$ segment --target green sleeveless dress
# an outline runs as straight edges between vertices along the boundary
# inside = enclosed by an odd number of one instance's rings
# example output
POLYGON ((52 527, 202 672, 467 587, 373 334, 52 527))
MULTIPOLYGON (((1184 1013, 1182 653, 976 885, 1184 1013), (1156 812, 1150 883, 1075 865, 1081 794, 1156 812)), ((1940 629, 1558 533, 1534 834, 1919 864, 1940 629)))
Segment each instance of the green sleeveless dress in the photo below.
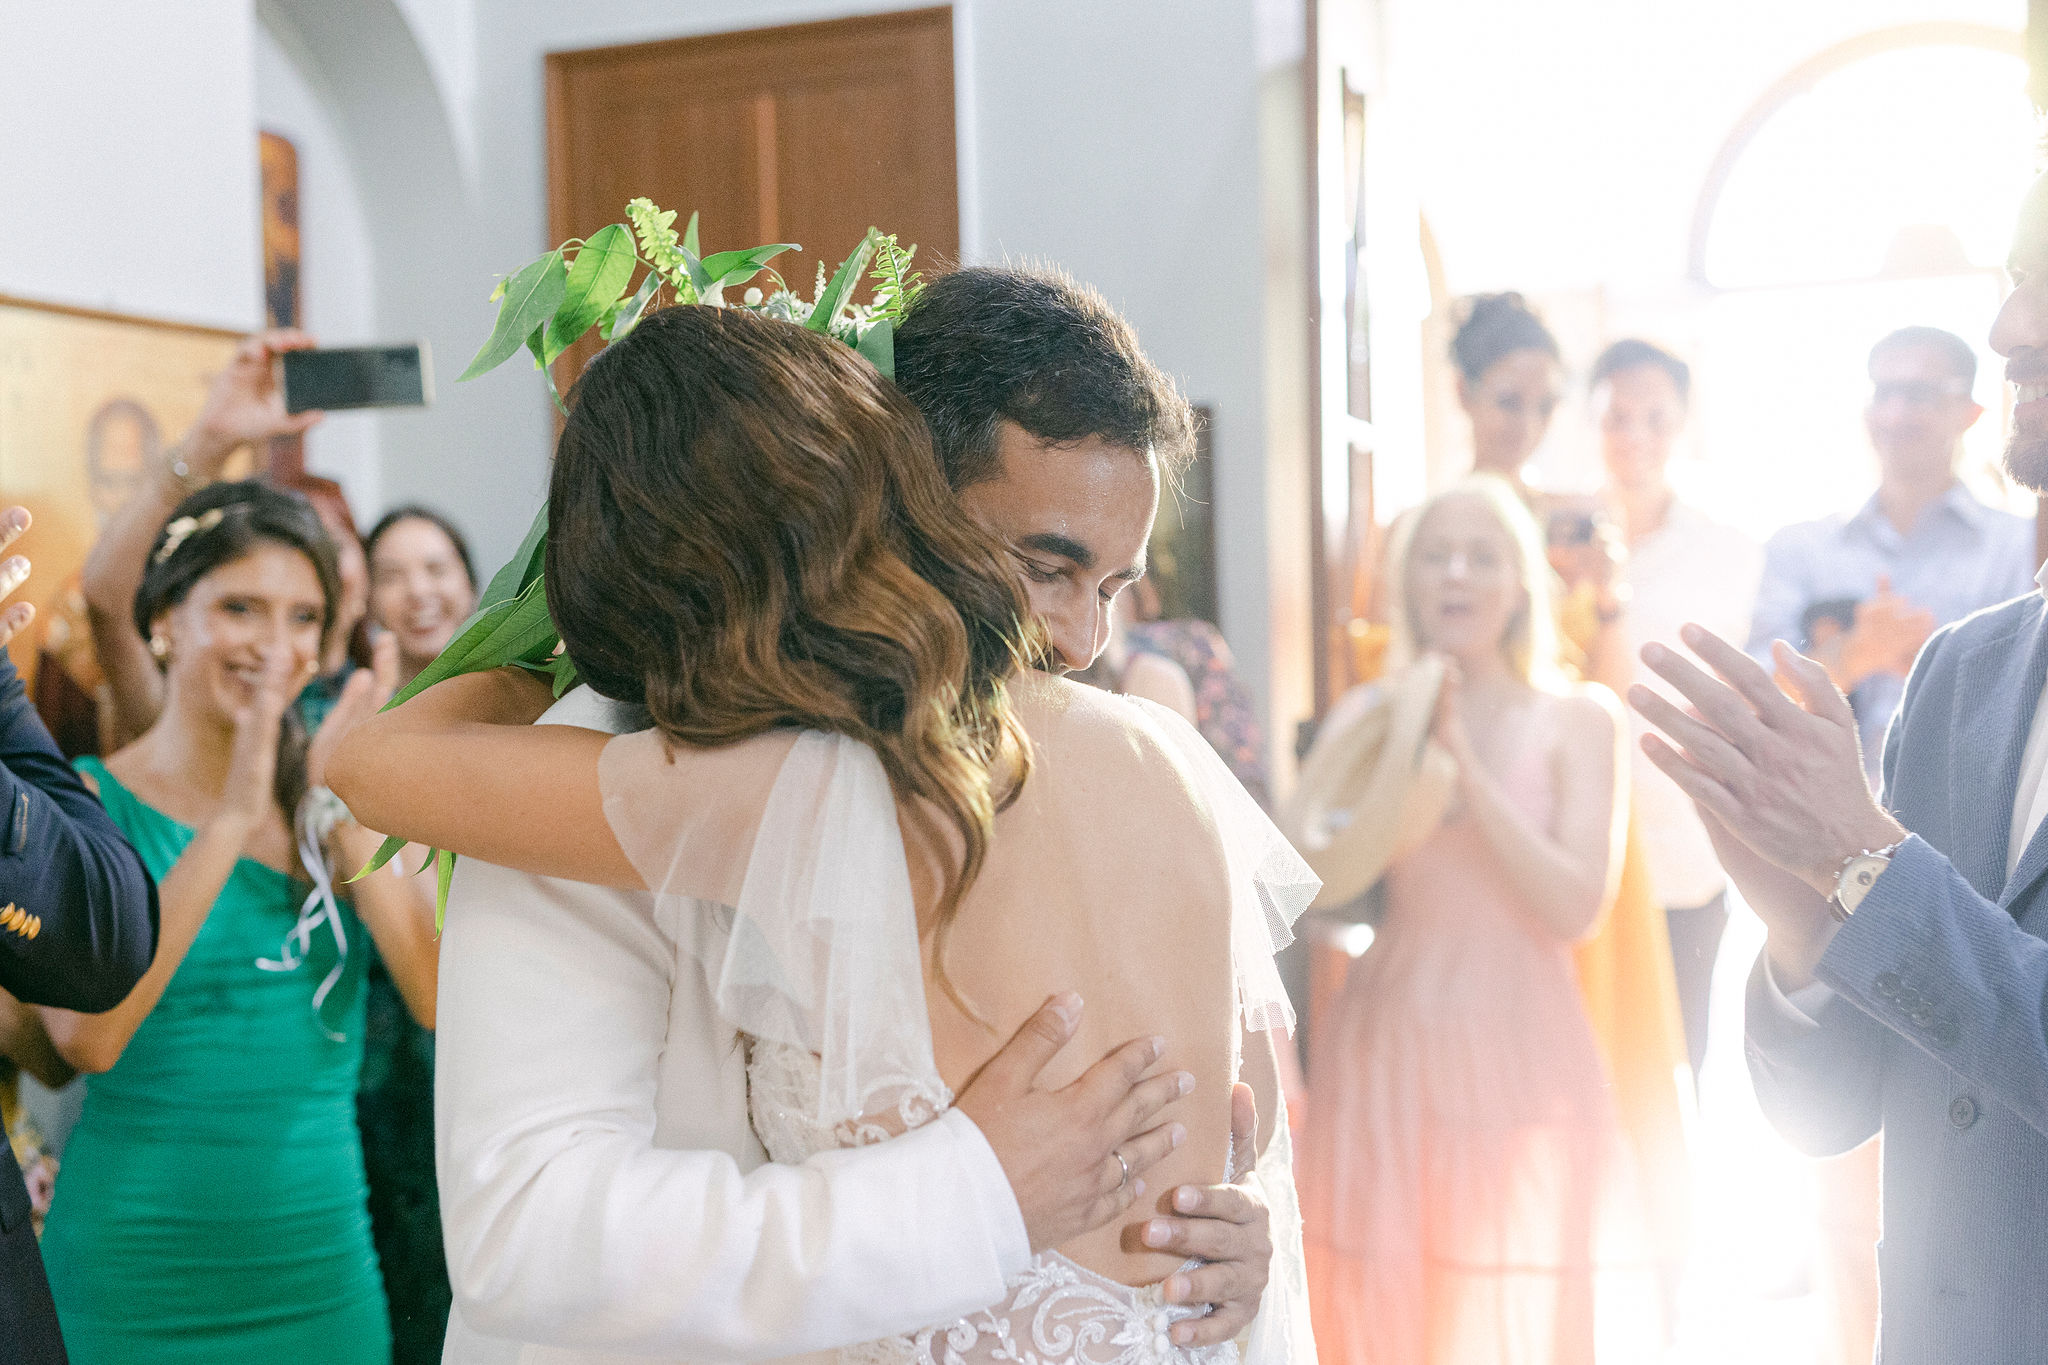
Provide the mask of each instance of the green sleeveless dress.
MULTIPOLYGON (((41 1248, 73 1365, 387 1365, 391 1350, 386 1305, 371 1240, 355 1102, 364 1038, 363 968, 370 955, 368 934, 345 905, 341 914, 349 948, 343 974, 315 1014, 312 1000, 339 957, 331 930, 320 926, 296 970, 263 970, 258 959, 277 961, 307 888, 274 869, 244 858, 230 876, 185 960, 115 1066, 90 1080, 82 1115, 67 1143, 41 1248)), ((96 759, 76 765, 99 782, 102 802, 155 877, 161 881, 194 834, 126 791, 96 759)))

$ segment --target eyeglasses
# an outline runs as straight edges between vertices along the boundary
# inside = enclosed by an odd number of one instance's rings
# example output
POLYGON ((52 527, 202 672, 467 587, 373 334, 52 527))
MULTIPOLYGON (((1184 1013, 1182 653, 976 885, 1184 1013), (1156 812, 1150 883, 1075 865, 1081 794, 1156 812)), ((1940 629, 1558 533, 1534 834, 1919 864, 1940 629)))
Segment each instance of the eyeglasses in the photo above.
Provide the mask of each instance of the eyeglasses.
POLYGON ((1908 407, 1934 408, 1951 399, 1969 397, 1969 386, 1958 379, 1945 384, 1926 381, 1900 380, 1879 382, 1874 385, 1872 393, 1872 406, 1880 405, 1893 400, 1908 407))

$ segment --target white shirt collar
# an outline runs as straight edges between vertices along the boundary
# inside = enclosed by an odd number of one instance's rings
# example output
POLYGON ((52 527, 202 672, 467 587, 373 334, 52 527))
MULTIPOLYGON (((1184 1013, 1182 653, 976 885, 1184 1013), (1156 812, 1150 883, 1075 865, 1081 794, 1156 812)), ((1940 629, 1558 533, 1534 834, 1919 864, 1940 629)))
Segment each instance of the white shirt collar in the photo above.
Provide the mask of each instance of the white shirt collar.
POLYGON ((2045 562, 2035 575, 2035 581, 2044 598, 2048 598, 2048 562, 2045 562))

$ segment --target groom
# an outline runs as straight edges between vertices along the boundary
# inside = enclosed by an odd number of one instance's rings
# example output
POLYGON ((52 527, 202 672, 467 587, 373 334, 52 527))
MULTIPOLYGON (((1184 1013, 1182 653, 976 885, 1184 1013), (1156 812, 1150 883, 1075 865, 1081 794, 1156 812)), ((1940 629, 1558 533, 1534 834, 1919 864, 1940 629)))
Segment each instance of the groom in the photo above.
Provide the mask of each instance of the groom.
MULTIPOLYGON (((665 1050, 647 1061, 645 1086, 692 1095, 692 1121, 654 1136, 668 1165, 659 1185, 676 1214, 663 1256, 706 1272, 664 1283, 636 1322, 585 1323, 544 1274, 498 1254, 509 1231, 497 1219, 450 1215, 448 1253, 456 1299, 446 1361, 590 1362, 595 1356, 515 1344, 589 1341, 685 1359, 761 1359, 845 1345, 958 1317, 996 1300, 1034 1253, 1125 1214, 1142 1173, 1165 1149, 1148 1135, 1158 1105, 1139 1081, 1157 1055, 1147 1044, 1125 1045, 1064 1091, 1038 1090, 1034 1079, 1074 1032, 1079 1000, 1050 1001, 975 1078, 946 1116, 893 1142, 826 1154, 800 1167, 770 1166, 748 1127, 743 1057, 690 973, 675 974, 665 1050)), ((1084 668, 1106 643, 1110 600, 1142 574, 1162 463, 1170 470, 1191 446, 1188 406, 1100 298, 1060 278, 1014 271, 968 270, 933 282, 897 335, 897 378, 931 423, 940 460, 965 506, 1010 544, 1060 670, 1084 668)), ((1212 1314, 1173 1329, 1178 1346, 1231 1340, 1256 1316, 1271 1254, 1265 1205, 1245 1187, 1221 1186, 1172 1191, 1173 1216, 1148 1219, 1139 1232, 1147 1245, 1207 1262, 1166 1285, 1171 1300, 1214 1305, 1212 1314)), ((451 895, 450 930, 465 917, 461 901, 546 905, 583 920, 647 919, 651 896, 546 879, 467 861, 451 895)), ((619 732, 636 722, 586 689, 577 689, 542 719, 619 732)), ((497 1149, 466 1150, 443 1132, 441 1162, 469 1166, 502 1159, 497 1149)), ((1254 1142, 1249 1106, 1238 1106, 1238 1150, 1254 1142)), ((586 1262, 594 1248, 559 1250, 586 1262)), ((462 1067, 442 1068, 443 1091, 462 1067)))
MULTIPOLYGON (((1731 875, 1769 931, 1749 982, 1746 1019, 1751 1072, 1761 1105, 1785 1137, 1813 1155, 1840 1153, 1884 1132, 1880 1343, 1886 1365, 2020 1365, 2041 1360, 2048 1325, 2048 889, 2048 570, 2035 591, 1942 628, 1923 645, 1884 743, 1882 807, 1863 783, 1856 717, 1821 665, 1778 641, 1774 656, 1789 697, 1756 662, 1695 625, 1680 635, 1717 678, 1666 645, 1647 646, 1643 658, 1692 703, 1685 711, 1638 687, 1630 699, 1670 740, 1646 739, 1651 756, 1698 805, 1731 875)), ((2016 397, 2006 470, 2022 487, 2048 493, 2048 176, 2027 193, 2008 266, 2014 285, 1990 333, 2016 397)))

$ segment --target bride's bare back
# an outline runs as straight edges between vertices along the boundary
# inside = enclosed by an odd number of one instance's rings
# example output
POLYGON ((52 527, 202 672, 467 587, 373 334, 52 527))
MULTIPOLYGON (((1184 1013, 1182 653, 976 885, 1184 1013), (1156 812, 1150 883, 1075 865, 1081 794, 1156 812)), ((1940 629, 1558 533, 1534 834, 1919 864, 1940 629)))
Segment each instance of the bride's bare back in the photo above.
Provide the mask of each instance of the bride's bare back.
MULTIPOLYGON (((1037 674, 1014 684, 1016 710, 1032 742, 1034 766, 1021 794, 998 818, 986 866, 961 906, 946 952, 946 975, 980 1020, 963 1013, 936 980, 926 934, 926 992, 939 1071, 955 1092, 1054 991, 1075 990, 1087 1002, 1079 1035, 1046 1072, 1043 1084, 1063 1086, 1109 1048, 1132 1037, 1156 1033, 1168 1039, 1168 1062, 1196 1076, 1196 1089, 1165 1116, 1186 1126, 1187 1141, 1147 1176, 1148 1191, 1166 1192, 1183 1183, 1212 1184, 1226 1178, 1233 1065, 1241 1032, 1230 941, 1230 898, 1223 847, 1209 813, 1153 718, 1128 701, 1037 674)), ((1179 1257, 1138 1249, 1133 1224, 1100 1229, 1058 1250, 1091 1270, 1127 1284, 1151 1283, 1177 1269, 1179 1257)), ((1148 1193, 1133 1218, 1167 1211, 1148 1193)), ((920 907, 930 905, 929 878, 920 878, 920 907)))
MULTIPOLYGON (((1153 1034, 1168 1039, 1165 1064, 1195 1075, 1195 1090, 1161 1117, 1185 1126, 1185 1143, 1145 1176, 1160 1197, 1181 1184, 1212 1184, 1227 1178, 1231 1090, 1241 1028, 1230 932, 1230 886, 1220 834, 1159 721, 1133 702, 1037 673, 1014 680, 1012 700, 1032 745, 1033 769, 1015 801, 998 816, 985 867, 959 907, 944 955, 950 994, 935 971, 933 924, 941 873, 914 820, 898 818, 910 864, 925 966, 925 994, 939 1074, 955 1094, 1050 995, 1071 989, 1086 1001, 1080 1032, 1042 1076, 1044 1086, 1062 1087, 1116 1044, 1153 1034)), ((714 750, 669 746, 652 736, 615 742, 610 790, 658 793, 654 799, 610 802, 612 826, 626 848, 664 848, 671 867, 702 881, 695 894, 736 905, 766 805, 796 738, 785 730, 714 750), (655 775, 633 778, 627 764, 655 775)), ((1151 1284, 1178 1269, 1179 1257, 1140 1249, 1134 1230, 1162 1207, 1149 1192, 1127 1223, 1110 1225, 1056 1249, 1090 1270, 1127 1284, 1151 1284)), ((1261 1094, 1262 1111, 1279 1101, 1261 1094)))

